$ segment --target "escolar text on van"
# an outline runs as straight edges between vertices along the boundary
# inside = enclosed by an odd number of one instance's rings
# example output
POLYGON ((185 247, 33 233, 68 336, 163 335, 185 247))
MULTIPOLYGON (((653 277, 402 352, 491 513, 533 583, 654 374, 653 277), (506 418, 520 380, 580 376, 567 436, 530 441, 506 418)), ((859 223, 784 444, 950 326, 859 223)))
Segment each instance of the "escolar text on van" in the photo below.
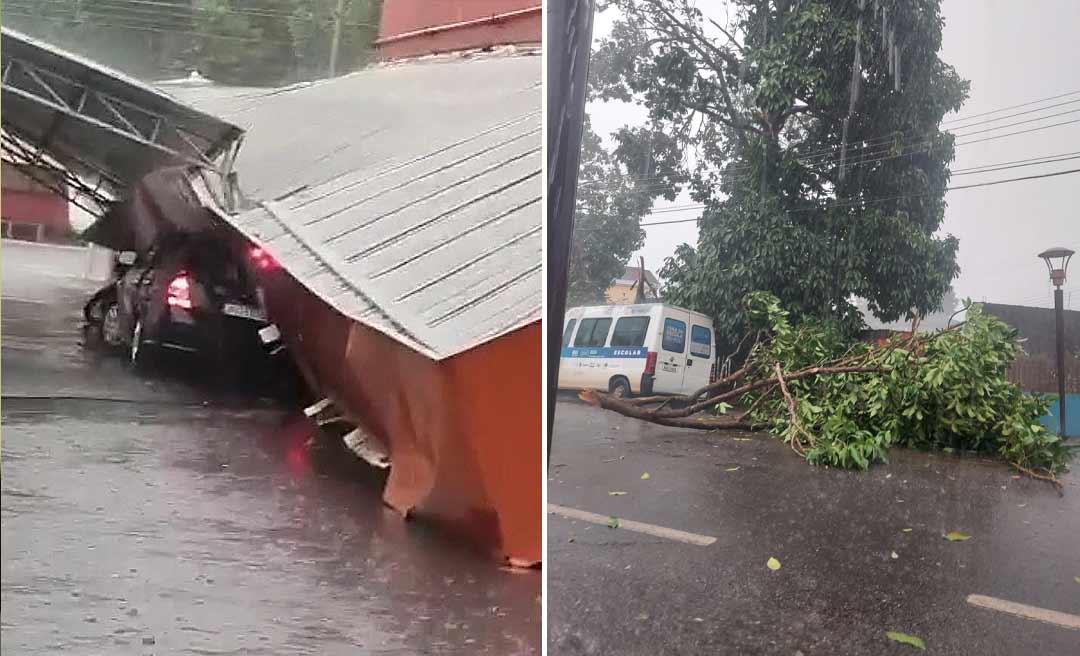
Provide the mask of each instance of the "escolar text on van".
POLYGON ((713 322, 705 315, 666 304, 650 304, 577 307, 567 311, 563 334, 559 380, 560 389, 602 389, 618 396, 663 394, 686 394, 710 383, 714 356, 713 322))

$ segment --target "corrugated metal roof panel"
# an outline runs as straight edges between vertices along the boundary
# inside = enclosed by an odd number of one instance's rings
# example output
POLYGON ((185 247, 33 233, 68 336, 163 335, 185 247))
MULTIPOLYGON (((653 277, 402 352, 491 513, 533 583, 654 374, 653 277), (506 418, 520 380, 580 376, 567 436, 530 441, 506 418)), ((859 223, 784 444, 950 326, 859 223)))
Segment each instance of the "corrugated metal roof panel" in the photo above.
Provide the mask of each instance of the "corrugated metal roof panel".
POLYGON ((169 90, 192 104, 249 127, 235 167, 245 194, 259 200, 258 206, 233 219, 241 230, 262 242, 290 272, 342 312, 391 335, 435 359, 449 357, 540 317, 542 299, 541 63, 539 57, 518 55, 426 60, 371 69, 336 79, 262 94, 195 87, 169 90))

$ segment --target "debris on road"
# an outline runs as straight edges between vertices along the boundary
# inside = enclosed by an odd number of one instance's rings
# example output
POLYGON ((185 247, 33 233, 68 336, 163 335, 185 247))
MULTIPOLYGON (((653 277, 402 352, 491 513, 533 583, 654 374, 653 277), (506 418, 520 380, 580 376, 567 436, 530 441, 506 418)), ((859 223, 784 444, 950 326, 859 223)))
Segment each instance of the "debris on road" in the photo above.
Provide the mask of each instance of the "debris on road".
POLYGON ((774 557, 770 557, 767 562, 767 567, 771 570, 776 571, 780 569, 782 565, 779 560, 774 557))
POLYGON ((959 531, 952 531, 943 535, 943 538, 947 540, 952 542, 965 541, 971 539, 972 536, 959 531))
POLYGON ((912 646, 921 650, 925 650, 925 643, 921 638, 900 632, 890 631, 885 634, 892 641, 912 646))

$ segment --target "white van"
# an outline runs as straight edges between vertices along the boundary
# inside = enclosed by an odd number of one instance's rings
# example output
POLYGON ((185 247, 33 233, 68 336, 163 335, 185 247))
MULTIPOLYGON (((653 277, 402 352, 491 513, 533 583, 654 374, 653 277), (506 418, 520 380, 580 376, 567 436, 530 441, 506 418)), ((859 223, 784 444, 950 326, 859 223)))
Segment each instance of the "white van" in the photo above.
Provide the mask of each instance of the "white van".
POLYGON ((609 305, 573 308, 567 311, 563 334, 559 380, 559 389, 594 389, 607 390, 616 396, 689 393, 709 383, 715 358, 712 320, 703 314, 661 303, 631 305, 609 305))

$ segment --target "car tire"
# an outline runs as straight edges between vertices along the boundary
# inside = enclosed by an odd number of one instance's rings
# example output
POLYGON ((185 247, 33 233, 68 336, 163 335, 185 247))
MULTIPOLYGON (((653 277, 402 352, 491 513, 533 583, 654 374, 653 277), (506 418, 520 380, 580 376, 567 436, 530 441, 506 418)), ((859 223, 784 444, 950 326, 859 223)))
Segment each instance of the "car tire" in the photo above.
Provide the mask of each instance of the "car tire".
POLYGON ((146 342, 145 328, 142 319, 137 317, 132 332, 129 348, 129 359, 133 367, 137 369, 144 370, 150 366, 152 362, 154 353, 152 345, 146 342))
POLYGON ((632 394, 631 388, 628 380, 625 377, 617 376, 612 378, 609 384, 609 393, 617 398, 629 398, 632 394))

